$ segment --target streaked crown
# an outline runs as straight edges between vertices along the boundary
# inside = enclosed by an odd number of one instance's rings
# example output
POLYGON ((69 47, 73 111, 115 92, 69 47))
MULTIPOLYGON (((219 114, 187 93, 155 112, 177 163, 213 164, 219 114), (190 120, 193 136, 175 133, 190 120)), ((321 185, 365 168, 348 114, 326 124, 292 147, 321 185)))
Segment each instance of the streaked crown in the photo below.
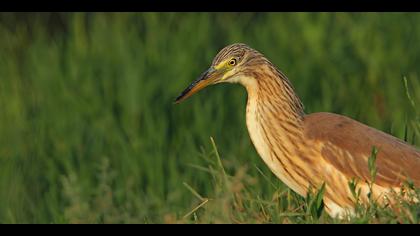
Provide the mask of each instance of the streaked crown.
POLYGON ((237 60, 238 64, 241 63, 243 64, 243 60, 250 59, 254 58, 254 57, 258 56, 262 57, 262 54, 243 43, 236 43, 227 46, 220 50, 213 60, 212 65, 212 66, 216 66, 220 64, 222 62, 229 59, 234 58, 237 60))

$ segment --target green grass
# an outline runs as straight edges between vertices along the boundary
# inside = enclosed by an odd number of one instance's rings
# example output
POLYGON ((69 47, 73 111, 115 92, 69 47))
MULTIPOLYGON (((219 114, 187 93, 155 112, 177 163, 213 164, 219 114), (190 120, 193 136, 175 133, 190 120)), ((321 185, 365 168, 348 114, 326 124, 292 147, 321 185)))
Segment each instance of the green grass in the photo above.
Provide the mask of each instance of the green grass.
POLYGON ((244 42, 262 52, 289 77, 303 102, 307 113, 326 111, 344 114, 420 147, 420 69, 420 14, 414 13, 174 13, 17 14, 1 13, 0 21, 0 223, 169 223, 173 222, 270 223, 336 223, 341 222, 370 223, 419 222, 420 207, 408 205, 398 214, 374 206, 359 217, 345 221, 329 218, 322 210, 316 196, 302 198, 287 189, 266 167, 251 144, 245 124, 246 90, 236 85, 217 85, 203 91, 180 105, 173 105, 174 98, 209 65, 218 50, 230 43, 244 42))

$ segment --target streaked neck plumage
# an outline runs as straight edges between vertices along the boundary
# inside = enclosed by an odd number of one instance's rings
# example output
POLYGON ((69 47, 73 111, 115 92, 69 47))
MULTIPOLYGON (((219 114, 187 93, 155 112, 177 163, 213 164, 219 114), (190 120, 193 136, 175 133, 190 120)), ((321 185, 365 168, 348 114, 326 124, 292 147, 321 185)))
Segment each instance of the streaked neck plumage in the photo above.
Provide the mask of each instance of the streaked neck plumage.
POLYGON ((303 118, 304 114, 302 104, 294 91, 292 86, 287 78, 266 60, 259 65, 259 70, 254 69, 252 73, 245 73, 238 82, 242 84, 246 89, 248 94, 248 98, 246 116, 247 127, 252 141, 257 151, 264 161, 275 174, 288 186, 301 195, 305 195, 309 183, 299 164, 302 160, 298 160, 302 156, 306 156, 302 154, 303 136, 303 118))

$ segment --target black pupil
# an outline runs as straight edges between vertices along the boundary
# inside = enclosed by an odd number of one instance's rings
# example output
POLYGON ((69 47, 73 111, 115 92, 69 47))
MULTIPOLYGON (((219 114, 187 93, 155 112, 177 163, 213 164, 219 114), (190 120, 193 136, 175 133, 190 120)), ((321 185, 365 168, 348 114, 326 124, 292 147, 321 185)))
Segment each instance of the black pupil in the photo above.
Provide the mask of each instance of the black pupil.
POLYGON ((231 65, 234 65, 235 64, 235 60, 233 58, 230 62, 231 65))

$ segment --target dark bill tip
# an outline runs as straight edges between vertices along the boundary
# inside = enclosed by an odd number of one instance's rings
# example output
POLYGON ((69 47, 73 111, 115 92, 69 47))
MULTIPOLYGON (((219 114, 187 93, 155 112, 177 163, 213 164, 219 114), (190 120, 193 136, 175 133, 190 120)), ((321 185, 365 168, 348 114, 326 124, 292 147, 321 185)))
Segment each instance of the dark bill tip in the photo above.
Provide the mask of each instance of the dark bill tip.
POLYGON ((180 103, 199 90, 205 86, 199 86, 203 84, 204 80, 206 80, 209 73, 214 71, 213 67, 212 69, 211 67, 210 69, 204 72, 193 82, 175 99, 174 104, 178 104, 180 103))
POLYGON ((177 96, 174 102, 174 104, 178 104, 184 100, 184 98, 190 91, 194 86, 195 84, 195 82, 194 82, 186 88, 181 94, 177 96))

